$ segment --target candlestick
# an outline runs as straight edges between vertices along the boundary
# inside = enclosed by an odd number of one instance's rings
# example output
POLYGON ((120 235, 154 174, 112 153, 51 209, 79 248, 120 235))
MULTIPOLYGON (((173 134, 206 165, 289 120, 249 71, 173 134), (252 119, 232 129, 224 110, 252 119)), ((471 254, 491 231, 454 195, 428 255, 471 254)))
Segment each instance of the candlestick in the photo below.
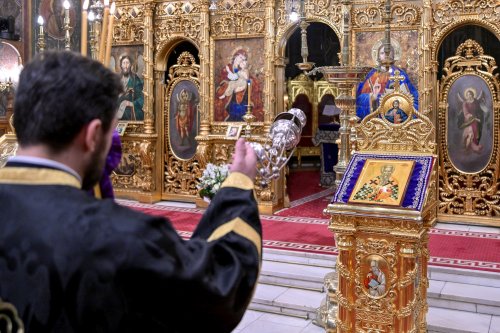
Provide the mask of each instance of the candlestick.
POLYGON ((84 57, 85 56, 87 55, 87 51, 88 45, 87 47, 88 19, 88 11, 89 0, 85 0, 83 4, 82 11, 82 18, 81 37, 82 41, 81 42, 81 53, 84 57))
POLYGON ((95 34, 96 29, 94 25, 95 25, 95 15, 93 11, 88 12, 88 19, 90 22, 89 35, 90 33, 90 48, 91 56, 92 60, 97 58, 96 49, 96 42, 97 44, 96 37, 96 32, 95 34))
POLYGON ((38 16, 37 22, 39 26, 39 35, 44 35, 44 30, 43 26, 44 24, 44 20, 42 16, 40 16, 42 15, 38 16))
POLYGON ((251 105, 251 80, 248 80, 247 83, 247 95, 248 99, 247 101, 247 105, 251 105))
POLYGON ((105 0, 104 3, 105 6, 104 9, 103 19, 101 33, 100 35, 99 54, 98 60, 104 63, 105 53, 105 48, 107 32, 109 15, 110 8, 109 7, 109 0, 105 0))
POLYGON ((44 27, 44 20, 42 16, 40 16, 42 15, 38 16, 37 22, 39 26, 39 31, 37 44, 38 50, 39 52, 43 52, 45 47, 44 27))
POLYGON ((105 58, 104 65, 109 68, 110 62, 111 52, 112 42, 113 30, 114 16, 115 6, 115 2, 113 2, 110 9, 110 15, 109 19, 107 35, 106 48, 105 58))
POLYGON ((66 50, 70 50, 70 31, 69 33, 70 27, 70 21, 69 12, 70 4, 68 0, 66 0, 63 2, 63 6, 65 10, 64 13, 64 20, 65 40, 65 48, 66 50))

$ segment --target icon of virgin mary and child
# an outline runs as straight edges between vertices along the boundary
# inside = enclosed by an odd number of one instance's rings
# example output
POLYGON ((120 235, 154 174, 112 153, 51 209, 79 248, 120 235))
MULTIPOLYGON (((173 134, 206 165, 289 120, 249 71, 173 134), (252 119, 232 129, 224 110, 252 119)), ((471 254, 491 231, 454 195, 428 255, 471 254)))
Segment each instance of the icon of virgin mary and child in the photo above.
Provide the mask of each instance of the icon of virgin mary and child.
POLYGON ((249 104, 253 106, 253 113, 257 118, 258 121, 263 119, 258 117, 262 112, 262 107, 260 95, 261 91, 258 80, 250 73, 250 67, 248 61, 248 54, 246 50, 242 49, 238 49, 232 56, 232 62, 228 64, 222 69, 220 85, 216 88, 215 115, 215 120, 220 121, 243 121, 243 116, 247 111, 249 104))

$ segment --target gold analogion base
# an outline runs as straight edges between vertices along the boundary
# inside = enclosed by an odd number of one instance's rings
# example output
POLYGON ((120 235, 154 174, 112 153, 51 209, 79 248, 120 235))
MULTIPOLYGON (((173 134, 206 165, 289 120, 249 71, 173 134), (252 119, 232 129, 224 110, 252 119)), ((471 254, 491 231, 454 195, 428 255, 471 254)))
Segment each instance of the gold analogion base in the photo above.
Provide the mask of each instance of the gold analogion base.
POLYGON ((330 292, 329 298, 339 305, 335 319, 336 329, 327 329, 327 332, 350 333, 395 333, 426 332, 427 294, 428 283, 427 272, 427 264, 429 259, 428 244, 428 232, 436 220, 436 207, 428 207, 423 213, 400 210, 396 215, 393 209, 391 216, 385 215, 384 208, 374 208, 361 214, 359 210, 355 211, 345 205, 331 204, 325 211, 331 215, 329 228, 335 235, 336 244, 339 252, 337 262, 338 286, 336 291, 330 292))

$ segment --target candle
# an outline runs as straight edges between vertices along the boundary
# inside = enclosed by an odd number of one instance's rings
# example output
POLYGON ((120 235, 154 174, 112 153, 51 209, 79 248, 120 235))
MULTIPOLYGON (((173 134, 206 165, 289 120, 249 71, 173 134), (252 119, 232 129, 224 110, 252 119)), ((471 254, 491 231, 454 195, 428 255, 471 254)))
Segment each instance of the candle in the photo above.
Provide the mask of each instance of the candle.
POLYGON ((82 13, 82 17, 81 38, 81 54, 84 56, 88 55, 87 54, 87 37, 88 23, 87 19, 88 19, 87 11, 89 3, 89 0, 85 0, 83 4, 82 13))
POLYGON ((115 2, 113 2, 110 9, 110 14, 108 28, 107 34, 106 49, 104 65, 109 68, 110 62, 111 52, 112 42, 113 28, 114 16, 115 6, 115 2))
POLYGON ((63 1, 64 13, 64 23, 65 39, 64 37, 65 43, 65 49, 69 51, 71 49, 70 30, 70 17, 69 12, 70 4, 68 0, 63 1))
POLYGON ((104 0, 104 6, 105 4, 103 16, 102 27, 100 37, 99 55, 98 60, 104 63, 105 53, 105 45, 107 33, 109 14, 109 0, 104 0))
POLYGON ((44 20, 42 16, 40 15, 39 14, 37 21, 37 22, 39 26, 39 37, 42 37, 43 39, 44 33, 44 29, 43 24, 44 26, 44 20))
POLYGON ((248 80, 247 83, 247 95, 248 99, 247 101, 247 105, 251 105, 251 80, 248 80))
POLYGON ((69 25, 70 21, 69 12, 70 4, 68 0, 64 0, 63 5, 63 6, 65 10, 64 14, 65 13, 64 17, 65 21, 63 21, 69 25))

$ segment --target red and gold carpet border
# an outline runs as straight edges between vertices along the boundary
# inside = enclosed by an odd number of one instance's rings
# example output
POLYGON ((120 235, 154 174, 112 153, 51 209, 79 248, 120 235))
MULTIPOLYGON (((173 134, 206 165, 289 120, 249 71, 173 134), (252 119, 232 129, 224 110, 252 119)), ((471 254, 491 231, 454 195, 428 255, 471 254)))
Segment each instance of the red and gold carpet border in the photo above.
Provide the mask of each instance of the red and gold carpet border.
MULTIPOLYGON (((500 273, 500 233, 457 230, 434 228, 430 231, 430 265, 474 270, 488 271, 500 273)), ((333 235, 327 229, 328 219, 302 217, 261 215, 263 227, 263 246, 268 248, 308 253, 317 253, 334 256, 338 253, 334 243, 333 235)), ((117 200, 121 204, 150 214, 170 217, 182 238, 189 239, 199 219, 203 213, 205 209, 176 207, 170 206, 146 204, 123 200, 117 200)))

